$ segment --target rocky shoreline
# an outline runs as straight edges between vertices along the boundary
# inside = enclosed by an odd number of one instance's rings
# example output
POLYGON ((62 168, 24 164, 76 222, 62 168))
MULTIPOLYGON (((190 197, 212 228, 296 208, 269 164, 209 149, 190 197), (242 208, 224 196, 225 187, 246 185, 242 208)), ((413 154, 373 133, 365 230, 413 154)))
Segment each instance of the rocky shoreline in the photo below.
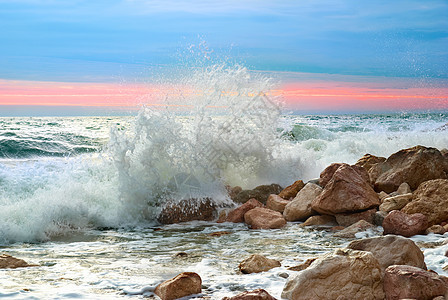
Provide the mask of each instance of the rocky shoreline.
MULTIPOLYGON (((289 277, 282 293, 284 299, 448 299, 448 279, 426 268, 422 251, 409 237, 419 234, 443 234, 448 231, 448 150, 417 146, 396 152, 387 158, 366 154, 353 165, 335 162, 323 170, 318 179, 305 182, 298 180, 283 189, 277 184, 259 186, 252 190, 244 190, 239 187, 228 187, 229 196, 237 207, 219 207, 210 199, 186 199, 179 202, 167 202, 158 219, 163 225, 198 220, 222 222, 245 223, 252 229, 278 229, 290 222, 304 222, 299 226, 327 226, 336 237, 354 239, 348 246, 288 269, 298 273, 289 277), (384 236, 357 240, 358 233, 368 230, 376 230, 382 227, 384 236)), ((153 292, 164 300, 170 300, 192 295, 201 299, 201 279, 198 274, 187 272, 160 284, 153 292)), ((281 265, 281 262, 264 257, 260 253, 249 257, 240 263, 239 269, 242 274, 263 272, 281 265)), ((260 288, 223 299, 229 300, 250 299, 276 299, 260 288)), ((2 265, 0 260, 0 266, 8 268, 6 263, 2 265)))

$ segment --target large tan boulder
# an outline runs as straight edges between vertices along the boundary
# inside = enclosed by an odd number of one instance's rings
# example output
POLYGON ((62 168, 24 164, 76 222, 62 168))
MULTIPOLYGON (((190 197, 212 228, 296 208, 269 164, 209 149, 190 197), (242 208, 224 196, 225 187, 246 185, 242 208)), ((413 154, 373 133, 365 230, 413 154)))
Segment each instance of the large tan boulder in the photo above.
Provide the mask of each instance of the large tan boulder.
POLYGON ((287 200, 290 200, 290 198, 294 198, 297 194, 305 185, 303 181, 301 180, 297 180, 291 185, 282 190, 278 195, 279 196, 287 200))
POLYGON ((189 272, 184 272, 171 279, 168 280, 158 285, 155 289, 154 293, 162 299, 160 300, 172 300, 184 297, 195 294, 201 293, 202 286, 202 282, 201 278, 197 273, 189 272))
POLYGON ((319 185, 311 183, 307 183, 297 194, 295 198, 286 205, 283 214, 284 218, 288 221, 296 221, 305 219, 316 213, 311 209, 311 204, 321 193, 323 189, 319 185))
POLYGON ((16 258, 7 254, 1 254, 0 257, 0 269, 12 269, 26 267, 34 267, 38 265, 29 264, 25 261, 21 259, 16 258))
POLYGON ((239 203, 244 203, 248 201, 249 199, 253 198, 257 199, 260 203, 266 204, 267 198, 268 198, 270 194, 279 194, 282 190, 281 186, 277 184, 273 184, 269 185, 261 185, 251 190, 243 190, 240 192, 233 198, 234 202, 239 203))
POLYGON ((281 213, 265 208, 255 208, 248 211, 244 216, 245 223, 249 225, 251 229, 276 229, 281 228, 286 225, 286 221, 281 213))
POLYGON ((429 180, 438 179, 443 179, 447 178, 448 166, 448 161, 442 155, 438 149, 421 146, 416 146, 411 148, 402 150, 393 154, 385 161, 373 166, 368 172, 373 182, 375 182, 375 190, 390 193, 396 191, 402 182, 407 182, 413 191, 422 183, 429 180))
POLYGON ((239 269, 242 273, 247 274, 264 272, 269 270, 273 268, 279 267, 282 265, 279 261, 272 259, 267 258, 264 256, 257 254, 252 254, 247 258, 240 263, 239 265, 239 269))
POLYGON ((389 266, 394 265, 407 265, 414 266, 419 268, 426 269, 426 265, 424 261, 424 257, 423 253, 417 245, 410 239, 395 235, 387 235, 385 236, 375 237, 352 241, 347 247, 347 248, 355 250, 368 251, 372 253, 376 258, 378 260, 383 271, 389 266))
POLYGON ((430 300, 438 296, 447 296, 448 288, 448 278, 440 276, 436 273, 427 271, 413 266, 399 265, 392 265, 385 270, 384 281, 384 289, 387 300, 412 299, 430 300))
POLYGON ((221 300, 276 300, 275 298, 271 296, 268 292, 263 289, 256 289, 256 290, 244 292, 232 297, 225 297, 221 300))
POLYGON ((358 160, 355 164, 355 165, 363 167, 366 171, 368 171, 372 168, 371 167, 381 162, 383 162, 387 159, 384 157, 378 157, 370 154, 366 154, 358 160))
POLYGON ((170 224, 193 221, 194 220, 206 221, 210 221, 215 219, 217 215, 217 205, 209 198, 197 199, 199 198, 191 198, 178 201, 170 200, 164 205, 158 217, 158 221, 163 224, 170 224))
POLYGON ((372 224, 374 223, 374 218, 377 211, 376 209, 371 209, 369 210, 355 213, 345 214, 336 214, 335 216, 337 223, 341 226, 345 226, 343 227, 349 226, 361 220, 364 220, 372 224))
POLYGON ((425 215, 419 213, 411 214, 407 214, 397 210, 394 210, 387 215, 384 220, 382 224, 384 230, 384 234, 390 234, 401 235, 405 237, 409 237, 420 234, 424 234, 428 227, 428 221, 425 215))
POLYGON ((398 196, 387 197, 382 200, 382 204, 378 207, 380 211, 389 212, 395 210, 399 210, 406 206, 412 199, 414 194, 410 193, 406 193, 408 194, 396 195, 398 196))
POLYGON ((347 164, 342 164, 334 173, 332 178, 326 185, 323 191, 312 203, 312 209, 322 214, 327 214, 332 215, 344 213, 356 212, 373 208, 379 206, 380 202, 378 194, 374 191, 370 184, 367 173, 364 168, 357 166, 351 166, 347 164))
POLYGON ((382 272, 378 260, 369 252, 346 249, 338 249, 334 253, 328 254, 316 260, 306 269, 290 276, 282 292, 282 298, 289 299, 313 300, 318 299, 324 300, 343 299, 384 299, 384 295, 382 281, 382 272))
POLYGON ((266 204, 266 208, 282 213, 283 213, 284 210, 287 204, 291 202, 282 198, 278 195, 272 194, 268 197, 266 204))
POLYGON ((224 216, 218 220, 218 223, 227 222, 239 223, 243 223, 244 221, 244 214, 248 212, 248 211, 257 207, 263 207, 264 205, 257 200, 253 198, 235 209, 230 211, 224 216))
POLYGON ((448 179, 439 179, 423 182, 414 192, 412 201, 405 206, 402 211, 409 214, 420 213, 426 216, 430 226, 438 224, 448 220, 448 179))

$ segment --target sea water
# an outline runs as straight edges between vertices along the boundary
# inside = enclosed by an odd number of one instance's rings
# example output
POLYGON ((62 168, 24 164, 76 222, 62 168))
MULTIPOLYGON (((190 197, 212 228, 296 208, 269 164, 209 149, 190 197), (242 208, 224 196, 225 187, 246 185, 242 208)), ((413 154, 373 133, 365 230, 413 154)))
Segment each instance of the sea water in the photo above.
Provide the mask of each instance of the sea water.
MULTIPOLYGON (((151 297, 154 287, 159 283, 185 271, 197 272, 203 280, 203 294, 193 298, 219 299, 247 290, 262 288, 279 299, 288 274, 293 274, 287 268, 346 244, 349 240, 335 238, 327 229, 301 228, 297 222, 276 230, 250 230, 243 224, 218 224, 211 222, 194 222, 162 226, 155 220, 165 200, 189 197, 209 197, 223 206, 232 205, 225 191, 225 185, 252 188, 260 184, 278 183, 284 187, 299 179, 306 181, 317 177, 328 164, 335 162, 353 163, 366 153, 386 157, 401 149, 419 145, 448 149, 447 113, 413 113, 338 115, 295 115, 282 110, 281 101, 267 93, 273 87, 270 79, 254 74, 241 67, 214 66, 196 71, 181 84, 190 88, 189 94, 174 93, 164 99, 166 106, 143 107, 135 117, 32 117, 0 118, 0 251, 39 265, 39 267, 0 271, 0 297, 15 299, 61 299, 65 298, 106 299, 151 297), (238 263, 253 253, 258 253, 281 261, 283 266, 263 273, 243 275, 238 272, 238 263), (222 231, 227 233, 219 236, 211 234, 222 231)), ((443 267, 448 266, 446 235, 433 235, 412 237, 423 248, 428 267, 447 276, 443 267)), ((359 237, 376 235, 382 232, 363 232, 359 237)))

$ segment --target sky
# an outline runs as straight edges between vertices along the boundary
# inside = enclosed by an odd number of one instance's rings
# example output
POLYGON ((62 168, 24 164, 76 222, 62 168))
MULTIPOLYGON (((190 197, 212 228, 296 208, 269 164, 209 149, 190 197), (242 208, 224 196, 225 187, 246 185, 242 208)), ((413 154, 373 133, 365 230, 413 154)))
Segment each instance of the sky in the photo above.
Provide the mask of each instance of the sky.
POLYGON ((10 0, 0 0, 0 116, 12 112, 28 111, 25 107, 37 107, 42 112, 56 106, 73 112, 80 107, 127 107, 140 103, 141 95, 156 88, 153 78, 180 64, 195 66, 190 53, 196 51, 210 58, 241 63, 251 70, 272 74, 280 83, 277 89, 291 109, 304 112, 335 111, 357 111, 448 110, 448 2, 444 0, 370 1, 348 0, 299 0, 295 1, 235 0, 208 1, 200 0, 183 1, 135 0, 10 0))

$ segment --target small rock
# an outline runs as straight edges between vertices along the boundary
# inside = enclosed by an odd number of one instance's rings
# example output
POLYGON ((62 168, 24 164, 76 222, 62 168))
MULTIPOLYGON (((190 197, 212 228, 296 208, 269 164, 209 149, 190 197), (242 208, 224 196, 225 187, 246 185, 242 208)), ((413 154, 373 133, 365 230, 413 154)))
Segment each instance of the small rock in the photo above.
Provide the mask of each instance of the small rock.
POLYGON ((273 268, 279 267, 282 265, 279 261, 272 259, 267 258, 264 256, 257 254, 253 254, 247 258, 240 263, 239 265, 239 269, 242 273, 247 274, 264 272, 269 270, 273 268))
POLYGON ((263 289, 256 289, 258 290, 248 291, 244 292, 232 297, 225 297, 221 300, 277 300, 273 297, 263 289))
POLYGON ((438 296, 444 296, 448 291, 448 286, 446 278, 438 275, 434 272, 430 272, 416 267, 403 265, 392 265, 385 270, 384 281, 384 291, 388 300, 409 299, 432 299, 438 296))
POLYGON ((285 272, 282 272, 278 274, 279 277, 284 278, 285 278, 285 279, 289 277, 289 274, 285 272))
POLYGON ((324 226, 322 225, 329 226, 334 226, 338 225, 334 216, 326 215, 315 215, 317 216, 312 216, 308 218, 305 222, 299 225, 300 226, 302 227, 307 226, 324 226))
POLYGON ((232 233, 231 232, 225 231, 217 231, 219 232, 214 232, 209 234, 209 236, 215 237, 219 237, 223 235, 227 235, 232 233))
POLYGON ((286 200, 279 196, 279 195, 272 194, 267 198, 266 208, 282 213, 283 213, 284 210, 287 204, 291 202, 288 200, 286 200))
POLYGON ((249 225, 251 229, 276 229, 281 228, 286 225, 286 221, 281 213, 266 208, 262 208, 258 207, 248 211, 244 216, 245 223, 249 225))
POLYGON ((223 218, 217 221, 220 223, 224 222, 243 223, 244 221, 244 215, 249 211, 257 207, 263 207, 264 205, 257 200, 253 198, 252 198, 237 208, 228 212, 228 214, 223 218))
POLYGON ((189 272, 184 272, 171 279, 164 282, 158 285, 155 289, 154 293, 162 299, 160 300, 172 300, 195 294, 201 293, 202 289, 202 282, 201 278, 197 273, 189 272))
POLYGON ((301 271, 309 267, 317 258, 312 258, 308 259, 303 263, 299 265, 287 268, 288 270, 295 271, 301 271))
POLYGON ((307 183, 304 188, 299 191, 294 199, 287 204, 283 212, 284 218, 288 221, 296 221, 300 220, 305 219, 316 213, 311 207, 311 203, 320 195, 322 191, 321 187, 315 184, 311 183, 307 183))
POLYGON ((398 187, 398 188, 396 192, 398 195, 402 195, 412 193, 411 189, 408 183, 404 182, 398 187))
POLYGON ((364 220, 368 222, 373 224, 374 222, 374 217, 377 210, 375 209, 371 209, 366 211, 356 213, 346 214, 336 214, 335 217, 338 224, 345 227, 349 226, 361 220, 364 220))
POLYGON ((188 254, 185 252, 179 252, 175 254, 174 257, 177 258, 184 258, 188 257, 188 254))
POLYGON ((294 198, 297 194, 305 185, 303 181, 301 180, 297 180, 291 185, 282 190, 278 195, 279 196, 284 199, 289 200, 290 198, 294 198))
POLYGON ((408 194, 403 194, 395 196, 385 198, 382 200, 382 204, 379 206, 379 210, 386 212, 389 212, 393 210, 399 210, 406 206, 412 199, 413 196, 412 193, 406 193, 408 194))
POLYGON ((383 211, 377 211, 374 216, 373 224, 378 226, 382 226, 384 219, 387 215, 389 213, 387 213, 383 211))
POLYGON ((3 254, 1 255, 0 256, 0 269, 12 269, 26 267, 35 267, 39 265, 37 265, 29 264, 23 260, 21 259, 16 258, 7 254, 3 254))
POLYGON ((383 191, 382 190, 379 194, 378 192, 378 195, 380 199, 381 203, 385 198, 389 197, 389 194, 388 194, 383 191))
POLYGON ((440 225, 434 225, 426 229, 425 234, 431 234, 429 233, 438 234, 444 234, 446 231, 444 227, 440 225))
POLYGON ((365 231, 368 229, 372 229, 376 227, 372 224, 364 220, 361 220, 356 223, 334 234, 335 237, 344 238, 354 238, 356 233, 365 231))
POLYGON ((394 234, 403 236, 408 237, 419 234, 424 234, 428 227, 428 223, 427 219, 424 215, 419 213, 411 214, 410 215, 397 210, 394 210, 388 214, 385 218, 383 222, 384 234, 394 234))

